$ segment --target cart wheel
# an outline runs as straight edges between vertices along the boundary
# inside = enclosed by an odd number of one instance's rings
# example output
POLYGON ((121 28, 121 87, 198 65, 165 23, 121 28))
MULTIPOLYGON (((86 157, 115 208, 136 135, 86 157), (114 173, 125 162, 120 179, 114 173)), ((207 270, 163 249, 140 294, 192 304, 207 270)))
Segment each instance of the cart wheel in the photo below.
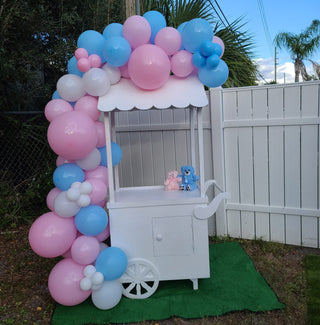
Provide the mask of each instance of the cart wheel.
POLYGON ((144 259, 139 258, 135 258, 128 261, 128 265, 126 270, 120 279, 120 281, 123 287, 123 295, 129 298, 134 299, 144 299, 150 297, 156 290, 158 286, 159 282, 159 274, 157 268, 150 262, 144 259))

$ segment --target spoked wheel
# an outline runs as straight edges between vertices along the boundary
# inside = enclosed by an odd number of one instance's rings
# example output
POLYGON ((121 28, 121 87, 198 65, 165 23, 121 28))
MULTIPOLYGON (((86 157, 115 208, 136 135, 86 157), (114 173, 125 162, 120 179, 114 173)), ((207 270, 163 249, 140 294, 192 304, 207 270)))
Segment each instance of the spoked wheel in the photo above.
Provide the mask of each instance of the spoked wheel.
POLYGON ((135 258, 128 261, 128 265, 126 271, 120 279, 120 281, 123 287, 123 295, 129 298, 134 299, 144 299, 150 297, 156 290, 158 286, 159 282, 159 274, 157 268, 150 262, 144 259, 139 258, 135 258))

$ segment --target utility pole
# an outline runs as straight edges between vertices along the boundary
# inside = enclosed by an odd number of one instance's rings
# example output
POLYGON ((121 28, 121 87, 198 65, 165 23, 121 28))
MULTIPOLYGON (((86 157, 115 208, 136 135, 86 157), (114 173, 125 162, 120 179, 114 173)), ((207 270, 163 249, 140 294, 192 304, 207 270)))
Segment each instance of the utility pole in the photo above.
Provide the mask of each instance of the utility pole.
POLYGON ((276 85, 277 83, 277 51, 275 46, 275 55, 274 68, 275 80, 276 85))

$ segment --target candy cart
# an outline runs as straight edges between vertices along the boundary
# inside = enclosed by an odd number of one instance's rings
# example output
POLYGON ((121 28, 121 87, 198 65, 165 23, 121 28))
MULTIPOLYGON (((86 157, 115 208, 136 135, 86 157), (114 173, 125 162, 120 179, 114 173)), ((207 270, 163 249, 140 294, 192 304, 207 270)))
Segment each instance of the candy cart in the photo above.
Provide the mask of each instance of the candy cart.
POLYGON ((189 163, 196 168, 196 172, 200 178, 197 189, 190 191, 165 191, 163 186, 146 186, 119 188, 118 167, 108 168, 109 186, 109 199, 107 205, 109 216, 111 239, 111 244, 122 249, 128 257, 128 266, 124 275, 120 278, 123 288, 123 294, 130 298, 142 299, 151 296, 156 290, 160 281, 167 280, 190 279, 193 284, 193 289, 198 289, 198 279, 210 277, 208 242, 208 224, 207 219, 214 214, 222 200, 226 199, 230 196, 218 186, 214 180, 204 181, 204 158, 202 116, 202 110, 209 104, 203 85, 194 74, 182 80, 171 75, 166 84, 158 90, 146 91, 136 87, 129 79, 123 79, 111 87, 107 94, 99 98, 98 107, 104 114, 108 166, 111 166, 112 159, 111 148, 111 141, 115 141, 115 134, 114 115, 116 111, 159 109, 174 108, 189 108, 190 114, 190 145, 191 159, 189 163), (206 194, 209 186, 213 186, 220 192, 210 203, 206 194), (196 155, 200 164, 196 165, 196 155), (198 150, 196 150, 196 141, 198 141, 198 150))

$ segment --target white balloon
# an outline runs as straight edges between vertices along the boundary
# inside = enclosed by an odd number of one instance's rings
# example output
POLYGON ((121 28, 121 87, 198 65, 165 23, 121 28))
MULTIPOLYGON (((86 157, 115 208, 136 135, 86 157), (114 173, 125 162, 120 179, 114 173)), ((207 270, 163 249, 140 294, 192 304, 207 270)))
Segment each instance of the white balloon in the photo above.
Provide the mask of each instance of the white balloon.
POLYGON ((54 202, 53 207, 54 205, 54 210, 59 216, 64 217, 72 217, 76 215, 79 212, 80 208, 76 202, 74 201, 70 201, 67 196, 67 191, 62 191, 64 192, 59 193, 55 199, 54 202))
POLYGON ((101 161, 101 156, 100 151, 96 148, 95 148, 84 158, 76 160, 76 164, 80 167, 85 170, 92 170, 98 167, 101 161))
POLYGON ((82 183, 78 181, 77 181, 73 183, 72 182, 71 188, 79 189, 82 183))
POLYGON ((80 281, 80 288, 85 291, 90 290, 92 285, 92 283, 90 279, 91 278, 86 277, 84 278, 80 281))
POLYGON ((90 70, 85 73, 84 74, 82 78, 84 86, 85 91, 89 94, 93 96, 101 96, 105 95, 108 91, 110 87, 110 80, 106 72, 103 70, 99 68, 91 68, 90 70))
POLYGON ((89 205, 90 205, 91 201, 90 197, 87 195, 83 194, 82 193, 77 201, 77 204, 81 207, 85 207, 89 205))
POLYGON ((84 269, 84 274, 86 277, 90 277, 96 272, 96 268, 92 265, 87 265, 84 269))
POLYGON ((82 183, 81 182, 80 190, 81 194, 90 194, 92 191, 92 186, 90 182, 86 181, 82 183))
POLYGON ((72 188, 71 186, 71 188, 67 190, 67 198, 71 201, 76 201, 78 200, 80 196, 80 192, 78 188, 72 188))
POLYGON ((108 64, 104 64, 102 68, 107 74, 110 80, 111 85, 118 83, 120 81, 121 75, 120 69, 118 67, 112 66, 108 64))
POLYGON ((72 74, 66 74, 59 79, 57 83, 57 90, 59 94, 63 99, 67 101, 72 102, 76 101, 85 95, 86 92, 84 88, 84 84, 82 78, 76 75, 72 74))
POLYGON ((97 285, 102 284, 104 280, 104 277, 102 273, 100 272, 95 272, 92 276, 91 278, 92 284, 97 285))
POLYGON ((120 302, 122 295, 122 287, 120 283, 118 281, 114 280, 115 281, 104 281, 101 288, 98 290, 92 291, 92 300, 94 305, 98 308, 104 310, 110 309, 114 307, 120 302))

